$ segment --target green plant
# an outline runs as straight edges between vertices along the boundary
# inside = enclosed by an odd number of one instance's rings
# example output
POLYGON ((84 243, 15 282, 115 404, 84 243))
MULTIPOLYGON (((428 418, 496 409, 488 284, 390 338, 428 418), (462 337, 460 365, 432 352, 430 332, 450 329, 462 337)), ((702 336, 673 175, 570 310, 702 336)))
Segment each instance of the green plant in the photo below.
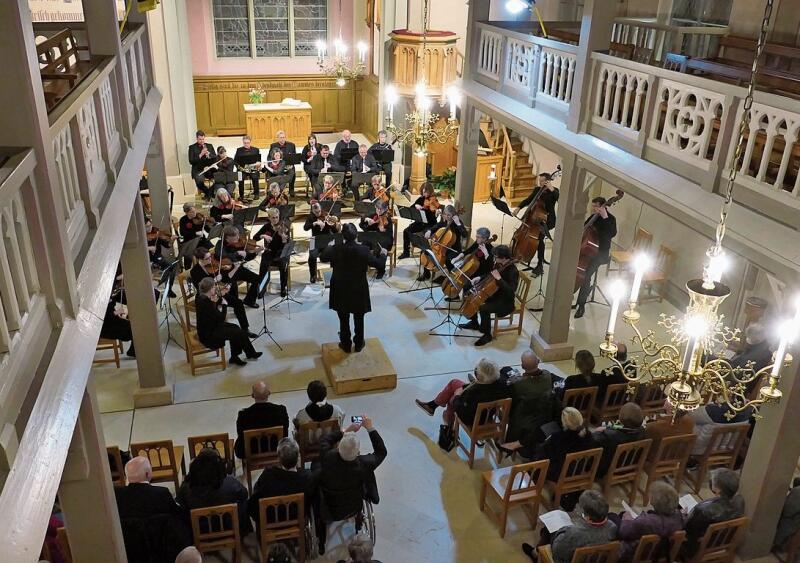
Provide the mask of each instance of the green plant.
POLYGON ((430 182, 433 186, 437 195, 446 198, 455 191, 456 175, 456 167, 450 167, 440 175, 430 177, 430 182))

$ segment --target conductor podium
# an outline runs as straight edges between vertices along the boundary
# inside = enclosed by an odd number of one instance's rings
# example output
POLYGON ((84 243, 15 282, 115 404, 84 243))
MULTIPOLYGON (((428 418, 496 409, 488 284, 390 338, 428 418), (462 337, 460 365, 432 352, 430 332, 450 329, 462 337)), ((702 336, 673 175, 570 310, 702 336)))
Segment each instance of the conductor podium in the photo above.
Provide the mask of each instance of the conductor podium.
POLYGON ((347 354, 339 348, 337 342, 322 344, 322 360, 331 384, 337 394, 343 394, 396 388, 397 380, 396 371, 378 338, 366 338, 364 349, 360 352, 347 354))

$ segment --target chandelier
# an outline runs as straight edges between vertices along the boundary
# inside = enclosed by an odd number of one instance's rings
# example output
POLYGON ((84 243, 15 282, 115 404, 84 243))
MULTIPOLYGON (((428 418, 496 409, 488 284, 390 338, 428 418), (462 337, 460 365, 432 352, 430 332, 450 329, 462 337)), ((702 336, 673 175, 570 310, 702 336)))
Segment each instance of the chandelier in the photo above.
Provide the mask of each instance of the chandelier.
POLYGON ((629 294, 622 280, 613 281, 610 288, 611 309, 605 339, 599 346, 601 356, 612 360, 611 369, 616 367, 627 378, 631 392, 640 384, 662 385, 667 399, 676 410, 693 410, 709 401, 720 401, 728 405, 727 419, 750 407, 757 416, 760 405, 778 402, 783 394, 778 388, 781 369, 793 361, 787 349, 800 330, 800 297, 794 316, 780 323, 780 342, 770 365, 756 371, 751 361, 743 366, 731 364, 722 354, 729 344, 739 339, 739 330, 725 327, 723 314, 718 313, 718 307, 730 293, 730 288, 721 282, 727 260, 722 248, 728 214, 732 203, 733 190, 749 120, 759 62, 763 51, 772 10, 773 0, 767 0, 738 134, 737 146, 730 163, 724 201, 716 230, 715 243, 706 253, 707 259, 701 278, 688 281, 689 304, 681 318, 661 314, 658 324, 666 335, 660 343, 653 329, 644 334, 638 325, 641 317, 637 307, 641 283, 651 264, 649 256, 637 255, 634 259, 634 275, 629 294), (615 357, 618 348, 614 341, 615 328, 621 302, 628 294, 628 305, 621 318, 633 331, 631 360, 623 363, 615 357))
POLYGON ((348 48, 342 39, 341 30, 342 13, 341 0, 339 0, 339 18, 340 24, 339 35, 333 45, 333 57, 326 59, 328 52, 326 43, 320 40, 316 42, 317 54, 317 64, 321 72, 325 75, 336 79, 337 87, 344 87, 348 80, 354 80, 364 74, 366 67, 365 63, 368 46, 363 42, 357 42, 358 58, 356 63, 348 55, 348 48))
POLYGON ((394 122, 394 108, 398 101, 398 93, 394 86, 388 85, 385 95, 388 109, 388 120, 385 126, 387 132, 395 137, 395 141, 405 144, 410 143, 414 152, 417 156, 424 157, 428 152, 428 145, 432 143, 444 144, 456 135, 459 126, 456 117, 456 107, 460 100, 460 93, 456 87, 452 86, 447 88, 446 95, 449 105, 449 115, 444 126, 436 128, 440 117, 438 113, 432 111, 434 101, 427 94, 427 86, 425 82, 426 70, 425 54, 427 50, 427 41, 429 10, 429 2, 425 0, 423 10, 423 42, 419 57, 421 64, 420 80, 415 87, 414 109, 403 117, 405 125, 399 125, 394 122))

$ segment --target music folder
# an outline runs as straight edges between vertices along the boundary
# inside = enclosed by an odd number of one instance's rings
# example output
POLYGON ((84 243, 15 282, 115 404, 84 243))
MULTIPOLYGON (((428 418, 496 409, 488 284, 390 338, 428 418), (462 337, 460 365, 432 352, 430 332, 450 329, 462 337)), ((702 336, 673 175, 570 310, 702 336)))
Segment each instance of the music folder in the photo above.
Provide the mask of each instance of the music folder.
POLYGON ((253 223, 260 210, 260 206, 247 207, 249 208, 233 210, 232 224, 235 226, 243 226, 247 223, 253 223))
POLYGON ((354 209, 358 215, 371 217, 376 214, 376 205, 370 202, 360 201, 356 201, 354 204, 354 209))
POLYGON ((291 154, 284 154, 284 160, 285 164, 289 165, 293 165, 302 164, 302 158, 301 154, 297 153, 291 154))
POLYGON ((419 210, 412 206, 405 207, 401 206, 398 206, 399 214, 402 218, 409 219, 415 222, 420 222, 426 224, 428 224, 427 217, 423 211, 419 210))
POLYGON ((279 175, 271 177, 267 179, 268 187, 273 183, 278 183, 281 189, 282 190, 290 185, 290 176, 283 174, 283 175, 279 175))
POLYGON ((280 220, 285 220, 293 218, 295 214, 295 208, 296 210, 295 204, 288 204, 284 205, 278 206, 280 220))
POLYGON ((390 148, 380 149, 373 149, 372 153, 374 157, 377 162, 382 164, 389 163, 394 161, 395 153, 394 149, 390 148))
POLYGON ((340 164, 345 165, 349 168, 350 164, 350 160, 356 155, 358 154, 358 148, 345 148, 341 150, 339 158, 340 164))
POLYGON ((256 152, 251 154, 244 154, 235 159, 237 166, 241 166, 254 164, 261 161, 261 157, 260 150, 256 152))

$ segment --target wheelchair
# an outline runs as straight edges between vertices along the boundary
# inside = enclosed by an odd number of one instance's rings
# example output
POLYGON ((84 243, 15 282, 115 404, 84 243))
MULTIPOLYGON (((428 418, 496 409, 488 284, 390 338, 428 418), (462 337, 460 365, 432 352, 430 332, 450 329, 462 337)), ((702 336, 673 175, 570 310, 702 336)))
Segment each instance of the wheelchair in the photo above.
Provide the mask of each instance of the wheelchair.
MULTIPOLYGON (((361 509, 357 512, 343 519, 335 521, 325 517, 326 510, 322 508, 320 521, 322 525, 326 527, 326 543, 329 538, 327 534, 327 526, 332 523, 337 522, 344 522, 353 519, 357 533, 367 533, 374 546, 377 540, 376 523, 373 505, 371 501, 365 498, 362 501, 361 509)), ((317 526, 317 519, 316 508, 311 508, 306 519, 305 534, 305 541, 307 549, 307 553, 316 557, 319 552, 319 542, 317 526)), ((324 499, 320 499, 320 506, 324 506, 324 499)))

